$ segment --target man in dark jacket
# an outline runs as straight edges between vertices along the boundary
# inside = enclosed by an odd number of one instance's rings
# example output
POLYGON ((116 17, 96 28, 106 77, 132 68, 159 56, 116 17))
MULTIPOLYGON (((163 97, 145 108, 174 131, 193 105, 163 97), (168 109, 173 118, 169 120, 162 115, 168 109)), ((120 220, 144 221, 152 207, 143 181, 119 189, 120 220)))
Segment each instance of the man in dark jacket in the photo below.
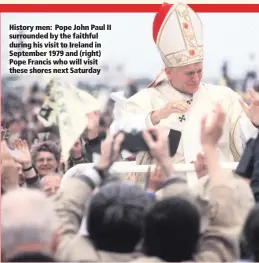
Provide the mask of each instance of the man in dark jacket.
POLYGON ((253 143, 253 158, 251 163, 252 169, 252 175, 250 184, 255 198, 256 202, 259 202, 259 133, 257 137, 252 143, 253 143))

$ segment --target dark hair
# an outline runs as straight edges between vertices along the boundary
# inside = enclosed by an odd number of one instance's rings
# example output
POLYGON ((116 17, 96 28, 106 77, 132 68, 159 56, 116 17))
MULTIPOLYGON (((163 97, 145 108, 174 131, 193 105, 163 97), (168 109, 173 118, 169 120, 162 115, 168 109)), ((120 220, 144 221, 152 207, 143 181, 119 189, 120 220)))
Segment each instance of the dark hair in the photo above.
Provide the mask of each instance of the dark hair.
POLYGON ((126 253, 132 252, 136 246, 140 241, 142 233, 144 216, 150 204, 148 196, 139 186, 124 182, 110 182, 110 183, 100 188, 100 191, 92 197, 89 207, 87 219, 87 229, 91 239, 97 249, 113 252, 126 253))
POLYGON ((35 160, 38 153, 43 151, 52 153, 55 157, 56 161, 59 162, 60 160, 61 152, 58 145, 55 142, 51 141, 45 141, 38 143, 34 144, 31 148, 32 159, 34 164, 35 164, 35 160))
POLYGON ((244 230, 244 234, 245 242, 247 246, 248 251, 253 255, 254 261, 259 261, 259 204, 257 204, 251 211, 249 214, 245 223, 244 230))
POLYGON ((179 197, 173 197, 171 198, 165 199, 155 204, 146 216, 144 226, 144 252, 149 256, 154 256, 166 261, 177 262, 191 260, 194 253, 195 253, 200 231, 200 214, 197 207, 196 207, 188 201, 179 197))
POLYGON ((54 262, 54 259, 50 257, 39 252, 38 253, 32 252, 27 252, 25 253, 21 253, 17 255, 12 258, 8 259, 7 262, 54 262))

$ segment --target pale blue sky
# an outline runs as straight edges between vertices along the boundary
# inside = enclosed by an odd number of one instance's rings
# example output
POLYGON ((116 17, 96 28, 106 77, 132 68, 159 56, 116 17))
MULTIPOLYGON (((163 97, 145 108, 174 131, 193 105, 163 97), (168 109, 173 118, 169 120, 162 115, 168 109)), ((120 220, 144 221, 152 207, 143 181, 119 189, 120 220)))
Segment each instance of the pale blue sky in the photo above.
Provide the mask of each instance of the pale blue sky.
MULTIPOLYGON (((126 66, 126 74, 131 77, 138 77, 145 76, 153 78, 160 70, 162 63, 152 38, 152 25, 154 13, 66 13, 7 13, 1 14, 2 58, 2 73, 8 72, 8 42, 9 24, 38 25, 53 25, 58 23, 63 25, 86 24, 102 24, 104 23, 112 25, 112 31, 107 31, 100 34, 100 41, 102 44, 103 61, 113 64, 124 62, 126 66)), ((228 58, 231 62, 230 67, 230 72, 233 77, 242 77, 246 68, 248 53, 255 52, 259 60, 259 36, 258 32, 259 24, 259 13, 202 13, 200 14, 204 27, 204 49, 205 53, 204 70, 204 78, 218 78, 220 74, 220 67, 223 60, 228 58)))

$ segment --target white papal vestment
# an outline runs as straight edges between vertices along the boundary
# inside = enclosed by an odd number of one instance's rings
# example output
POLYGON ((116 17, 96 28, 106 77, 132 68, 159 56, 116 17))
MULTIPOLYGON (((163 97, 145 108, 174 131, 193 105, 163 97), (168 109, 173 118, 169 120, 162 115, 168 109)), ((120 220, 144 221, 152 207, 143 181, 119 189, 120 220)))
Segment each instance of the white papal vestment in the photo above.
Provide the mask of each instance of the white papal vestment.
MULTIPOLYGON (((189 164, 196 160, 198 153, 202 152, 202 148, 200 142, 200 128, 201 120, 204 115, 208 115, 210 119, 213 115, 213 110, 219 102, 226 114, 226 120, 224 125, 223 134, 218 144, 218 150, 221 161, 226 162, 238 161, 244 149, 246 141, 257 133, 257 129, 253 125, 245 114, 239 102, 240 95, 227 87, 201 83, 198 91, 192 96, 181 93, 174 89, 168 81, 163 81, 161 85, 144 89, 139 92, 127 100, 121 113, 120 119, 129 126, 130 124, 125 121, 130 115, 132 121, 132 114, 136 116, 143 116, 144 124, 146 128, 154 127, 150 118, 152 112, 160 109, 166 105, 169 101, 176 100, 183 100, 190 103, 190 110, 185 114, 172 113, 169 117, 159 122, 155 127, 163 128, 164 132, 168 134, 170 129, 180 130, 182 134, 181 140, 176 154, 172 159, 172 164, 184 163, 189 164)), ((151 164, 151 157, 146 153, 138 153, 137 160, 137 164, 151 164)), ((194 173, 188 173, 187 176, 189 185, 197 183, 197 178, 194 173)))

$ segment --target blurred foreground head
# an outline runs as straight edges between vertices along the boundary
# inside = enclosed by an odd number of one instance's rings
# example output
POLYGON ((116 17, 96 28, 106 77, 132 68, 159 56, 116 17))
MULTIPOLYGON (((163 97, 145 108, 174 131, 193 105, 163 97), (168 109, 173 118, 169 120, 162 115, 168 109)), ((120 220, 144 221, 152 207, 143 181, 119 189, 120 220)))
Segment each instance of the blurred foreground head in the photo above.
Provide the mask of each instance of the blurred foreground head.
POLYGON ((20 188, 18 189, 9 191, 3 196, 1 205, 2 227, 2 256, 5 261, 22 261, 24 262, 33 260, 41 262, 52 256, 56 246, 56 237, 57 223, 53 205, 52 203, 43 193, 38 190, 33 190, 25 188, 20 188))
POLYGON ((88 215, 87 228, 91 239, 98 249, 106 251, 124 253, 132 252, 136 246, 140 241, 142 234, 144 216, 150 204, 148 197, 142 189, 136 185, 124 182, 112 182, 100 188, 100 191, 93 196, 89 208, 88 215))
POLYGON ((155 204, 146 216, 144 228, 144 247, 145 253, 149 256, 159 257, 161 259, 165 261, 172 262, 188 261, 192 259, 193 254, 195 253, 200 231, 200 214, 198 208, 188 200, 178 197, 173 197, 171 198, 165 199, 155 204))

